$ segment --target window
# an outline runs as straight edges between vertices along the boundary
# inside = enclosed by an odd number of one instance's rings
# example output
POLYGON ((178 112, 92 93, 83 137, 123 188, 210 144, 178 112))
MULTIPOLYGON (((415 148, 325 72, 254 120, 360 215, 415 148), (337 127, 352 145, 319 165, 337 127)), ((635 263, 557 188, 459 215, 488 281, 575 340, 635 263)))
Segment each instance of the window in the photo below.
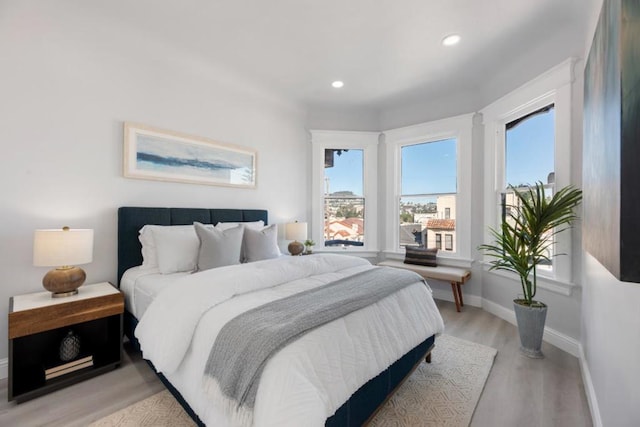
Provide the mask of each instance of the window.
POLYGON ((453 251, 453 235, 451 234, 445 234, 445 250, 449 251, 453 251))
MULTIPOLYGON (((541 182, 545 185, 546 194, 550 197, 553 193, 555 177, 554 166, 555 130, 555 112, 554 105, 550 104, 505 124, 505 167, 505 187, 501 196, 501 220, 512 221, 511 211, 517 200, 510 187, 521 188, 541 182)), ((540 270, 552 271, 552 264, 539 266, 540 270)), ((552 240, 552 235, 547 237, 552 240)), ((554 247, 550 244, 550 250, 554 247)))
POLYGON ((435 236, 435 247, 438 249, 442 249, 442 234, 440 233, 436 233, 435 236))
POLYGON ((383 180, 385 187, 385 218, 388 223, 384 226, 385 236, 385 254, 394 256, 404 252, 403 246, 414 245, 436 246, 436 239, 440 239, 442 247, 442 234, 452 234, 452 250, 447 252, 448 257, 457 258, 456 262, 471 262, 471 219, 473 214, 471 208, 472 164, 472 134, 474 119, 479 122, 480 117, 473 114, 469 114, 385 131, 383 137, 386 168, 383 180))
POLYGON ((323 230, 324 246, 363 246, 365 235, 364 223, 365 209, 365 201, 363 189, 364 179, 363 175, 364 153, 363 149, 342 149, 326 148, 324 152, 324 226, 323 230))
POLYGON ((316 250, 377 250, 377 153, 378 133, 370 132, 312 131, 312 205, 311 238, 317 243, 316 250))
MULTIPOLYGON (((485 194, 495 194, 495 198, 487 197, 485 203, 485 231, 484 242, 488 243, 492 240, 487 227, 497 228, 503 218, 508 218, 515 197, 508 189, 509 184, 516 187, 542 182, 551 196, 554 190, 571 184, 572 133, 572 83, 575 70, 575 60, 571 58, 481 110, 485 127, 485 194)), ((539 267, 540 276, 554 278, 556 282, 543 281, 542 287, 551 290, 557 289, 558 283, 570 283, 572 266, 571 233, 562 233, 554 237, 553 251, 570 255, 553 258, 552 265, 539 267)))
MULTIPOLYGON (((453 138, 442 140, 401 146, 401 194, 399 206, 400 225, 399 230, 399 246, 419 246, 434 247, 436 243, 436 233, 447 231, 452 239, 456 229, 455 220, 455 214, 457 183, 457 140, 453 138)), ((449 250, 453 251, 453 242, 449 250)))

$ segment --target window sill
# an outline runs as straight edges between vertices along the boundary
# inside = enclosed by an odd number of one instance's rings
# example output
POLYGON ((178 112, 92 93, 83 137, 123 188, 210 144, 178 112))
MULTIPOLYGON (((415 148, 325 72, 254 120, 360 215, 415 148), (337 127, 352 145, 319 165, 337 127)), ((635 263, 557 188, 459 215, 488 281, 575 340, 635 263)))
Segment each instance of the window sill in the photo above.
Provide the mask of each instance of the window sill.
MULTIPOLYGON (((571 296, 575 288, 579 288, 579 286, 571 282, 568 282, 545 276, 538 275, 538 288, 566 296, 571 296)), ((514 273, 496 270, 490 271, 491 264, 487 262, 483 262, 483 270, 487 273, 506 278, 519 282, 519 277, 514 273)))
MULTIPOLYGON (((437 261, 438 265, 454 267, 458 267, 470 269, 474 261, 475 260, 458 257, 448 256, 441 256, 439 250, 437 257, 437 261)), ((390 250, 386 250, 379 253, 384 254, 385 259, 404 260, 404 253, 390 250)))

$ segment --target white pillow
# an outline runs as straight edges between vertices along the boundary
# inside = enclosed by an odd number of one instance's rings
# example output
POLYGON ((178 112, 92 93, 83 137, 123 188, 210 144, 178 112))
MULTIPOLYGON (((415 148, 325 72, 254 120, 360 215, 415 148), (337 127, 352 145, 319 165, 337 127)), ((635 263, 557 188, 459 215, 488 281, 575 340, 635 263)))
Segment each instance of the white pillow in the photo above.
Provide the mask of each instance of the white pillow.
POLYGON ((142 269, 150 269, 158 267, 156 249, 152 231, 150 225, 145 225, 139 231, 139 240, 142 246, 141 253, 143 258, 143 262, 141 266, 142 269))
POLYGON ((247 222, 221 222, 217 223, 215 227, 222 230, 225 230, 236 227, 240 225, 246 227, 256 229, 262 229, 264 226, 264 221, 260 220, 259 221, 247 222))
POLYGON ((241 249, 244 231, 244 227, 238 226, 224 230, 213 228, 208 228, 195 221, 194 225, 196 234, 200 243, 197 264, 197 270, 200 271, 230 265, 240 264, 241 260, 241 249))
MULTIPOLYGON (((160 273, 167 274, 178 272, 192 271, 196 269, 199 246, 199 241, 193 225, 159 226, 161 225, 147 225, 142 229, 149 228, 144 232, 146 240, 146 233, 150 230, 152 243, 150 247, 155 249, 155 259, 160 273)), ((213 228, 213 225, 209 224, 204 226, 208 228, 213 228)), ((144 247, 143 245, 143 258, 146 262, 144 247)), ((147 241, 147 247, 150 241, 147 241)))
POLYGON ((279 257, 281 253, 277 243, 277 238, 278 236, 276 223, 258 230, 251 227, 246 227, 244 233, 243 241, 244 253, 244 262, 251 262, 279 257))

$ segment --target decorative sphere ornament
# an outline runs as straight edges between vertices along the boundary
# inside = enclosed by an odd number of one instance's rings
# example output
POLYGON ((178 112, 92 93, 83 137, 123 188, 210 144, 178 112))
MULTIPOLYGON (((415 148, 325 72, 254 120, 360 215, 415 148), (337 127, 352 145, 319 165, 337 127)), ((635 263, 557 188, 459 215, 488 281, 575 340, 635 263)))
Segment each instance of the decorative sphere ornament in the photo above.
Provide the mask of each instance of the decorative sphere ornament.
POLYGON ((70 361, 74 359, 79 355, 80 351, 80 338, 70 329, 67 334, 63 339, 60 344, 59 352, 59 356, 60 360, 66 362, 70 361))

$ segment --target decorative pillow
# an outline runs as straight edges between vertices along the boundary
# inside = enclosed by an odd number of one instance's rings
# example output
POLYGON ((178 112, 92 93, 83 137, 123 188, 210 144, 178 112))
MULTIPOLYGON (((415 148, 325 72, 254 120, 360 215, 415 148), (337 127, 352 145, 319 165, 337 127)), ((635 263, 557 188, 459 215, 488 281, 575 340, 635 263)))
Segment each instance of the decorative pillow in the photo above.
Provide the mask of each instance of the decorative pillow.
POLYGON ((438 249, 436 248, 431 248, 415 247, 405 246, 406 252, 404 263, 409 264, 437 267, 436 256, 438 249))
MULTIPOLYGON (((225 230, 239 226, 240 226, 246 229, 251 228, 255 230, 260 230, 264 227, 264 223, 263 219, 258 221, 246 222, 221 222, 217 223, 215 227, 221 230, 225 230)), ((241 249, 241 257, 240 255, 241 262, 246 262, 244 238, 241 249)))
POLYGON ((238 226, 224 230, 206 227, 196 221, 194 224, 196 234, 199 240, 200 244, 197 262, 197 270, 200 271, 230 265, 239 264, 241 261, 241 250, 244 231, 244 227, 238 226))
POLYGON ((245 227, 243 240, 244 254, 244 262, 251 262, 279 257, 281 253, 277 243, 277 238, 278 236, 276 224, 273 224, 258 230, 251 227, 245 227))
MULTIPOLYGON (((193 225, 169 226, 160 226, 155 225, 144 227, 149 227, 152 233, 155 247, 158 268, 161 274, 168 274, 178 272, 185 272, 194 271, 196 268, 200 243, 197 236, 193 225)), ((204 226, 212 229, 213 225, 204 226)))

